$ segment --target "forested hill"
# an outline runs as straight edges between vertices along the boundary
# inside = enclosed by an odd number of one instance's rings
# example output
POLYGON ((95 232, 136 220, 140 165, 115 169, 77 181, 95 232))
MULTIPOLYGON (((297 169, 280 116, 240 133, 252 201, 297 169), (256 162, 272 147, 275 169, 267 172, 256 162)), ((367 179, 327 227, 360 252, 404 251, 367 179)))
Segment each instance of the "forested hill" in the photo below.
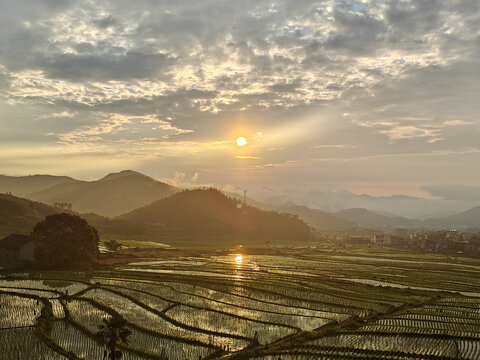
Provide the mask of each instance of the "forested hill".
MULTIPOLYGON (((80 214, 92 225, 97 228, 102 236, 129 239, 142 239, 159 240, 168 243, 192 246, 213 245, 229 245, 253 243, 272 241, 272 243, 283 242, 308 241, 311 237, 309 226, 295 215, 266 211, 243 204, 237 200, 226 196, 217 189, 186 190, 133 211, 125 215, 112 219, 92 214, 80 214)), ((6 194, 0 194, 0 237, 15 233, 29 234, 35 225, 47 216, 61 210, 48 205, 6 194)))
POLYGON ((174 232, 178 233, 191 234, 192 239, 210 237, 235 239, 247 241, 258 240, 266 241, 270 240, 281 241, 310 240, 311 234, 309 226, 295 215, 266 211, 244 204, 233 198, 228 197, 216 188, 186 190, 165 198, 121 216, 116 219, 132 223, 141 224, 151 229, 162 228, 164 233, 174 232))
POLYGON ((12 233, 29 234, 35 225, 47 216, 57 212, 55 208, 44 204, 17 197, 12 195, 0 194, 0 236, 8 235, 12 233))

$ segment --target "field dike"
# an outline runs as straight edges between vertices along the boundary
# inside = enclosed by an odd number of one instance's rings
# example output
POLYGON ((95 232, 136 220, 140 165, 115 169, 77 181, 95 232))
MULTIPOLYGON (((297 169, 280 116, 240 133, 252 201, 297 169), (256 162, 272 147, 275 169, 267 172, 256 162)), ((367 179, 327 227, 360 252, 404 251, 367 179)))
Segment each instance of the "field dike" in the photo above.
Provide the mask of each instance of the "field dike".
MULTIPOLYGON (((407 310, 432 304, 440 299, 440 296, 435 296, 423 302, 419 302, 412 304, 403 304, 383 314, 377 313, 364 318, 354 315, 340 322, 333 321, 318 328, 312 331, 301 331, 297 333, 278 340, 270 344, 263 344, 253 343, 246 348, 236 352, 224 355, 218 358, 210 355, 207 359, 231 360, 258 359, 265 357, 279 356, 286 353, 299 346, 305 347, 306 342, 324 337, 348 333, 353 333, 358 334, 357 330, 363 326, 381 319, 390 317, 396 314, 407 310)), ((443 357, 419 355, 398 352, 380 351, 364 350, 352 355, 346 354, 353 349, 344 347, 346 353, 341 356, 345 359, 359 359, 359 356, 364 355, 366 359, 374 359, 378 357, 382 359, 397 359, 401 358, 416 359, 455 360, 457 357, 443 357)), ((299 350, 294 352, 297 355, 312 356, 311 352, 299 350)), ((343 348, 333 347, 331 349, 323 347, 327 356, 328 350, 337 351, 337 352, 343 348)), ((452 338, 452 336, 445 335, 439 337, 452 338)))

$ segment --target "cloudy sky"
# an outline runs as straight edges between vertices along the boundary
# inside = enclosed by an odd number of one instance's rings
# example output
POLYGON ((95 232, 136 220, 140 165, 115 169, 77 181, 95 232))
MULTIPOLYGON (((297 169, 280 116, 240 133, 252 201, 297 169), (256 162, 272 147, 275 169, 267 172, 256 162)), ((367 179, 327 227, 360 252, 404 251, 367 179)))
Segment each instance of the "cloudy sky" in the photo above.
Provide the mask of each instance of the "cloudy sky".
POLYGON ((14 175, 39 173, 62 174, 90 180, 121 169, 133 169, 160 179, 169 179, 184 183, 211 184, 226 188, 283 189, 293 186, 303 189, 341 189, 376 195, 401 194, 453 198, 477 191, 480 177, 480 13, 478 0, 307 1, 209 0, 181 1, 135 0, 88 1, 34 0, 1 0, 0 5, 0 173, 14 175), (234 140, 243 135, 249 144, 239 147, 234 140))

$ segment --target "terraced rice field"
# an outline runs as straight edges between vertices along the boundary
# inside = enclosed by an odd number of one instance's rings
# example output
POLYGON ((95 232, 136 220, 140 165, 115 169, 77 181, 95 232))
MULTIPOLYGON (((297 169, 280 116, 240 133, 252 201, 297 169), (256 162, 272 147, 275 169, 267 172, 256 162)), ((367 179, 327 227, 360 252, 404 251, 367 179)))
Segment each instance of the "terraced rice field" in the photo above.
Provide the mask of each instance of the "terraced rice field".
POLYGON ((281 256, 252 255, 235 262, 236 255, 177 258, 123 265, 110 270, 85 273, 70 272, 11 274, 0 279, 0 359, 102 359, 105 348, 95 341, 94 335, 103 320, 115 315, 125 319, 132 333, 127 344, 120 345, 124 359, 273 359, 480 359, 480 261, 464 259, 457 262, 436 256, 416 255, 391 252, 375 255, 353 251, 348 254, 329 251, 284 250, 281 256))

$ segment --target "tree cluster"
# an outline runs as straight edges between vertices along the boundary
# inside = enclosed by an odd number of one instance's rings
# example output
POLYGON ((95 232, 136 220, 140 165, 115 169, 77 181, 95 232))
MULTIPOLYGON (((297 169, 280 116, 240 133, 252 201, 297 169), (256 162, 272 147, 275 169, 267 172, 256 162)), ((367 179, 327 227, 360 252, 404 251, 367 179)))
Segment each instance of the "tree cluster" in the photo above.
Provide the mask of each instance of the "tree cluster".
POLYGON ((67 269, 88 268, 94 266, 99 254, 98 246, 99 242, 99 238, 97 230, 88 224, 86 220, 78 216, 65 213, 61 213, 47 216, 44 221, 37 224, 32 232, 32 236, 35 240, 36 246, 34 256, 37 263, 42 267, 52 269, 67 269))
POLYGON ((62 210, 66 210, 71 211, 72 209, 72 205, 71 203, 63 202, 56 202, 52 204, 54 205, 53 206, 58 209, 62 210))

